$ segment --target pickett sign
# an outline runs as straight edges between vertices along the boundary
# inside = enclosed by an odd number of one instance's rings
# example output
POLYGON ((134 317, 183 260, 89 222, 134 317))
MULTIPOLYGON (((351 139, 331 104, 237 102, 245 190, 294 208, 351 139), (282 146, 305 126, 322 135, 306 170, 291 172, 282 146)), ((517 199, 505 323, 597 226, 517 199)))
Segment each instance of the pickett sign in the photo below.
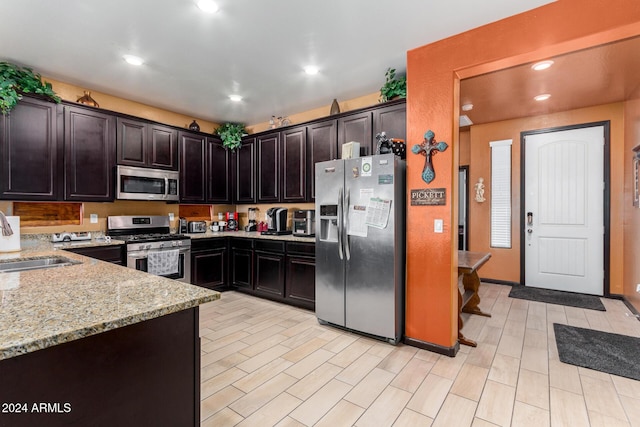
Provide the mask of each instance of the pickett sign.
POLYGON ((446 205, 446 188, 434 188, 432 189, 414 189, 410 190, 411 196, 411 206, 423 206, 446 205))

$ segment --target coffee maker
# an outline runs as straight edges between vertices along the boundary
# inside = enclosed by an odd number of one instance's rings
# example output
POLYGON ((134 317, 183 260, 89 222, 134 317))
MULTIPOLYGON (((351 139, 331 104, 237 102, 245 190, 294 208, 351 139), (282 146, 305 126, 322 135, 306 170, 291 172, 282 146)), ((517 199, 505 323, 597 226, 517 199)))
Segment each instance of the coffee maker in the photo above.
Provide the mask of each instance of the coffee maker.
POLYGON ((266 212, 267 218, 267 222, 268 230, 262 232, 262 234, 273 235, 278 235, 291 234, 292 231, 286 229, 287 223, 288 208, 275 207, 267 210, 266 212))

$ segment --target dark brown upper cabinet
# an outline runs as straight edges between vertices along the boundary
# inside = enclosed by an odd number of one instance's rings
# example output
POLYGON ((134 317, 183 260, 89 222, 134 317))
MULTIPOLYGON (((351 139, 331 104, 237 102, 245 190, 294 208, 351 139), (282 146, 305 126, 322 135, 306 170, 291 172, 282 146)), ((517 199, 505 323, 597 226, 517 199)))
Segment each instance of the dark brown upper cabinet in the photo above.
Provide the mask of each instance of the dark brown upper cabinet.
POLYGON ((402 103, 379 108, 373 110, 373 122, 374 126, 373 137, 373 153, 375 154, 377 143, 375 137, 378 133, 385 132, 388 138, 401 139, 406 142, 406 103, 402 103))
POLYGON ((372 129, 372 111, 364 111, 359 113, 345 116, 338 119, 338 158, 341 158, 342 150, 342 144, 350 142, 360 142, 360 152, 361 156, 368 156, 373 154, 372 148, 373 144, 372 129))
POLYGON ((117 117, 117 164, 133 166, 172 170, 178 170, 177 131, 170 127, 123 117, 117 117))
MULTIPOLYGON (((272 132, 274 133, 263 134, 256 138, 257 158, 257 202, 261 203, 270 202, 280 202, 280 187, 279 183, 280 169, 280 132, 272 132)), ((244 172, 239 169, 238 173, 244 172)))
POLYGON ((291 202, 304 202, 306 197, 307 187, 306 189, 307 174, 306 151, 307 129, 303 126, 290 129, 281 132, 282 157, 281 161, 282 163, 280 178, 282 193, 281 201, 286 203, 291 202))
POLYGON ((225 148, 220 139, 208 137, 206 143, 206 169, 207 191, 207 202, 217 204, 232 204, 232 170, 231 151, 225 148))
POLYGON ((26 96, 6 115, 0 115, 0 199, 17 200, 38 200, 49 201, 58 200, 62 197, 63 117, 63 107, 57 104, 31 98, 26 96))
POLYGON ((233 155, 234 161, 234 174, 235 178, 233 203, 256 203, 256 137, 243 138, 241 149, 237 149, 233 155))
POLYGON ((178 137, 179 141, 180 187, 180 201, 187 203, 204 203, 206 199, 206 166, 205 162, 206 136, 197 134, 180 131, 178 137))
POLYGON ((306 151, 307 165, 307 200, 312 202, 315 198, 315 163, 336 159, 338 158, 337 141, 337 120, 333 119, 311 124, 307 128, 307 147, 306 151))
POLYGON ((76 106, 64 106, 64 142, 65 152, 64 156, 65 174, 65 200, 72 201, 114 201, 114 174, 116 154, 116 120, 114 116, 93 109, 76 106))

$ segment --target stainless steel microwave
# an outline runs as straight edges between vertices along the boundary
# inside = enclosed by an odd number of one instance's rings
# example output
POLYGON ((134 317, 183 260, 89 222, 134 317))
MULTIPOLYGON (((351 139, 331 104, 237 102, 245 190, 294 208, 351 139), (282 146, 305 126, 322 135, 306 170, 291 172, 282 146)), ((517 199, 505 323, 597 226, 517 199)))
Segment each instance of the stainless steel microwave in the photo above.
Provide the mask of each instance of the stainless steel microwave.
POLYGON ((179 172, 175 171, 125 166, 118 165, 116 170, 117 182, 116 198, 127 200, 146 200, 169 201, 179 201, 179 172))

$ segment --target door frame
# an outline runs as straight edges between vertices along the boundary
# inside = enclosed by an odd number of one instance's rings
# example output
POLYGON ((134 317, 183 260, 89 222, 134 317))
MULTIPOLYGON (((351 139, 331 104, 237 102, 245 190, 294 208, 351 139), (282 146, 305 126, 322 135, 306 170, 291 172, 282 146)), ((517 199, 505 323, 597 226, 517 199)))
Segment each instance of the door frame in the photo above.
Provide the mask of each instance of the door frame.
POLYGON ((525 131, 520 132, 520 214, 518 220, 520 223, 520 284, 524 286, 525 280, 525 244, 526 238, 525 221, 523 221, 523 214, 525 211, 525 200, 526 196, 525 189, 525 151, 525 136, 555 132, 602 126, 604 133, 603 160, 603 178, 604 182, 603 197, 603 223, 604 227, 603 246, 603 296, 606 297, 610 296, 610 214, 611 207, 610 194, 610 121, 604 121, 594 122, 525 131))
MULTIPOLYGON (((466 177, 465 188, 465 210, 464 233, 464 249, 468 251, 469 249, 469 200, 470 202, 469 193, 469 180, 470 176, 469 171, 469 165, 463 165, 459 167, 458 173, 464 172, 466 177)), ((459 251, 463 248, 458 247, 459 251)))

